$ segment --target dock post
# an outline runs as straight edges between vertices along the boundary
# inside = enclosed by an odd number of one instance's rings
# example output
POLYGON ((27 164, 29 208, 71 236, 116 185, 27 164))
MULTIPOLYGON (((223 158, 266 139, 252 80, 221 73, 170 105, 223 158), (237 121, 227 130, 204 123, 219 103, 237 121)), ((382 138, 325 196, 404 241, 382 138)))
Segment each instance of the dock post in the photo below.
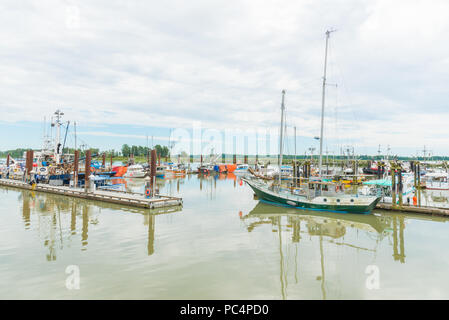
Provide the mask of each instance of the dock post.
POLYGON ((225 153, 222 153, 222 163, 226 163, 225 153))
POLYGON ((193 163, 193 154, 191 154, 190 157, 190 163, 193 163))
POLYGON ((200 164, 202 167, 203 163, 203 156, 201 153, 200 160, 200 164))
POLYGON ((112 172, 113 164, 113 152, 111 152, 110 161, 110 169, 112 172))
POLYGON ((247 164, 248 164, 248 155, 245 155, 244 158, 244 163, 247 164))
POLYGON ((255 164, 259 163, 258 162, 258 154, 256 154, 255 159, 255 164))
POLYGON ((416 190, 417 186, 417 175, 416 168, 413 166, 415 166, 412 161, 412 170, 414 174, 414 186, 416 190))
POLYGON ((234 154, 233 157, 233 164, 236 164, 237 162, 236 158, 236 154, 234 154))
POLYGON ((418 169, 416 173, 416 174, 418 177, 418 189, 421 189, 421 166, 418 162, 418 169))
POLYGON ((402 177, 402 171, 400 167, 398 170, 398 188, 399 202, 399 206, 402 207, 403 201, 403 197, 402 193, 403 188, 402 177))
POLYGON ((85 157, 86 155, 85 164, 85 191, 88 192, 89 190, 89 186, 91 170, 91 149, 87 150, 86 151, 85 157))
POLYGON ((396 171, 392 166, 391 170, 392 186, 391 190, 392 194, 392 203, 393 209, 396 205, 396 171))
POLYGON ((74 155, 74 187, 76 188, 78 184, 78 180, 79 164, 79 151, 77 150, 75 150, 74 155))
POLYGON ((106 154, 107 153, 103 152, 102 157, 102 168, 105 169, 106 169, 106 154))
POLYGON ((150 174, 151 184, 151 197, 153 197, 154 196, 156 192, 155 188, 156 188, 155 180, 156 174, 156 164, 157 152, 154 148, 151 152, 150 174))
POLYGON ((33 150, 28 150, 27 152, 27 156, 26 160, 27 164, 26 165, 27 177, 27 181, 30 182, 32 180, 31 173, 33 169, 33 157, 34 153, 33 150))

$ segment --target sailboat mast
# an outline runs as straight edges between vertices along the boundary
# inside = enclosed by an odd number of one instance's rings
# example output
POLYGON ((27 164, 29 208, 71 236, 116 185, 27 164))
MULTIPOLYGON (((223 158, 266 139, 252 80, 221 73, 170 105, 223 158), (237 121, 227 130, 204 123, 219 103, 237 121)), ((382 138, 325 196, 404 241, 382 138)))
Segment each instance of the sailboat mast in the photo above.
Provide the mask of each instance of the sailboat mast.
POLYGON ((330 35, 330 33, 334 31, 334 30, 328 31, 330 30, 326 31, 326 39, 325 54, 324 71, 322 89, 322 101, 321 120, 320 141, 320 146, 319 167, 319 174, 321 177, 322 173, 322 160, 323 142, 324 120, 325 95, 326 80, 327 62, 328 42, 330 35))
POLYGON ((279 154, 279 186, 281 183, 281 169, 283 157, 283 135, 284 129, 283 131, 284 123, 284 113, 285 107, 284 103, 285 91, 284 89, 282 92, 281 112, 281 123, 280 134, 280 138, 279 149, 280 147, 279 154))

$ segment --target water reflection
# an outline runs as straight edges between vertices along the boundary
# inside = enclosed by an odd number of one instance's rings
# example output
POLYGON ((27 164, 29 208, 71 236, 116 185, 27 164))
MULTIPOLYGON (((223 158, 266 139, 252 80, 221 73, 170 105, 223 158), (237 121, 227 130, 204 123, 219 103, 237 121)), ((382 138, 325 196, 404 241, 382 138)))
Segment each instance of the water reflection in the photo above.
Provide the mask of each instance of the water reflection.
MULTIPOLYGON (((181 211, 181 206, 166 208, 160 208, 151 210, 138 208, 127 207, 123 207, 119 205, 61 196, 57 195, 21 190, 18 195, 18 199, 22 204, 22 217, 25 230, 35 229, 39 233, 39 237, 43 240, 43 245, 48 249, 46 255, 47 261, 55 261, 57 258, 57 251, 64 249, 64 241, 72 241, 74 236, 80 231, 80 235, 81 251, 87 251, 89 242, 89 226, 101 224, 101 211, 106 208, 123 212, 123 211, 142 214, 144 219, 142 224, 148 228, 147 254, 151 256, 154 252, 155 228, 156 227, 155 216, 162 214, 166 214, 181 211), (79 231, 77 227, 77 220, 81 222, 79 231), (38 216, 33 220, 31 215, 38 216), (32 223, 36 224, 33 229, 32 223)), ((18 189, 10 189, 16 191, 18 189)))
POLYGON ((248 232, 253 232, 257 228, 270 225, 273 232, 277 234, 279 250, 280 276, 281 297, 286 300, 287 294, 288 280, 285 261, 292 257, 285 257, 285 250, 291 253, 291 246, 294 246, 295 279, 297 284, 298 274, 298 250, 304 237, 307 236, 306 241, 316 238, 319 242, 320 272, 316 279, 320 284, 322 299, 327 299, 326 286, 326 268, 325 264, 327 252, 335 253, 334 248, 343 246, 359 251, 364 251, 372 254, 374 259, 376 258, 377 250, 381 242, 385 241, 392 246, 393 260, 402 263, 406 263, 405 246, 405 237, 406 219, 420 219, 444 222, 448 219, 436 217, 414 216, 406 217, 402 215, 380 212, 368 215, 352 214, 343 214, 309 211, 271 205, 260 201, 248 214, 244 215, 239 211, 240 218, 244 223, 248 232), (370 241, 366 242, 362 241, 351 243, 344 238, 349 233, 356 233, 359 240, 359 233, 364 233, 370 241), (325 251, 323 247, 323 242, 330 244, 325 251))

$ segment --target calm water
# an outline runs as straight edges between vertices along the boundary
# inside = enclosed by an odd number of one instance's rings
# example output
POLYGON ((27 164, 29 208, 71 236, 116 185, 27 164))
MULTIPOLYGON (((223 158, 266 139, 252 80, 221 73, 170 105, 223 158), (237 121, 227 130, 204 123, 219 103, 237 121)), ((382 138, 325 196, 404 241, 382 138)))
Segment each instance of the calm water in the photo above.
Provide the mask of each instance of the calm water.
MULTIPOLYGON (((449 224, 447 219, 408 215, 395 215, 377 211, 372 215, 323 214, 271 206, 253 199, 253 194, 248 187, 232 177, 223 176, 200 179, 192 175, 186 178, 157 181, 163 193, 183 196, 184 207, 154 213, 102 203, 0 187, 2 203, 0 211, 0 298, 27 299, 319 299, 376 299, 449 298, 449 224), (66 289, 66 268, 71 265, 79 266, 80 273, 80 290, 66 289), (367 289, 366 282, 372 270, 378 270, 379 289, 367 289)), ((142 180, 127 181, 127 189, 143 191, 142 180)), ((449 195, 437 194, 437 200, 443 202, 449 195)))

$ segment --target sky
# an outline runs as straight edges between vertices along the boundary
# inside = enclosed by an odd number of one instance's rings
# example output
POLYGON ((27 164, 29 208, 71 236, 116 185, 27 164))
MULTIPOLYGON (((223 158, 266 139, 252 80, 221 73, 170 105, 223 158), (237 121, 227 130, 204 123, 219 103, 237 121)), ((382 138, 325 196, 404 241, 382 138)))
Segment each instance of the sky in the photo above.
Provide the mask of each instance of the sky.
POLYGON ((232 152, 234 148, 227 136, 249 136, 246 143, 236 145, 236 152, 278 153, 277 139, 280 123, 281 92, 285 89, 287 151, 294 150, 294 126, 298 155, 319 148, 320 121, 325 39, 325 31, 335 29, 329 40, 325 117, 323 148, 338 155, 342 147, 352 146, 358 154, 377 154, 380 145, 380 152, 407 156, 421 154, 424 147, 435 155, 448 155, 449 115, 449 4, 447 0, 417 1, 350 0, 236 1, 68 1, 5 1, 0 2, 0 113, 0 150, 22 147, 39 148, 42 144, 44 116, 48 124, 55 109, 65 112, 63 120, 70 122, 67 144, 74 145, 73 123, 77 122, 77 140, 92 147, 103 149, 120 149, 122 144, 147 145, 147 135, 156 144, 176 140, 179 151, 183 149, 180 137, 191 136, 188 145, 210 142, 210 136, 221 137, 221 145, 232 152))

